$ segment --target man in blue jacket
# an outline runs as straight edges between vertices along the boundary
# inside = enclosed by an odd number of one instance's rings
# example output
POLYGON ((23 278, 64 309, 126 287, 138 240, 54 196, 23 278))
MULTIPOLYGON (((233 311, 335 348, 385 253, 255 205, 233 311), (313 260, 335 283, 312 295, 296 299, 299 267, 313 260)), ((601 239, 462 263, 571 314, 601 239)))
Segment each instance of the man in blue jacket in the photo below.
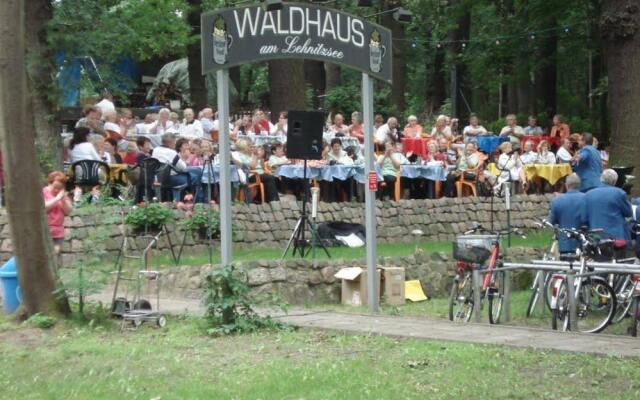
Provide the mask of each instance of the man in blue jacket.
POLYGON ((616 172, 610 168, 602 172, 602 186, 593 189, 586 193, 587 209, 587 215, 590 229, 603 229, 604 236, 615 239, 630 242, 631 239, 626 218, 633 218, 632 206, 628 199, 626 194, 622 189, 615 187, 618 176, 616 172))
POLYGON ((601 185, 600 179, 602 172, 602 163, 600 154, 593 144, 594 139, 592 133, 584 133, 581 137, 579 144, 580 148, 579 152, 577 153, 572 162, 574 166, 574 171, 577 173, 581 180, 580 191, 584 193, 592 189, 601 185))
MULTIPOLYGON (((578 190, 581 184, 579 176, 575 173, 570 175, 566 178, 565 184, 567 192, 554 198, 551 202, 549 221, 552 224, 565 229, 570 229, 574 228, 578 229, 588 224, 587 223, 586 195, 578 190)), ((561 235, 558 239, 560 253, 574 253, 579 243, 574 239, 569 239, 561 235)))

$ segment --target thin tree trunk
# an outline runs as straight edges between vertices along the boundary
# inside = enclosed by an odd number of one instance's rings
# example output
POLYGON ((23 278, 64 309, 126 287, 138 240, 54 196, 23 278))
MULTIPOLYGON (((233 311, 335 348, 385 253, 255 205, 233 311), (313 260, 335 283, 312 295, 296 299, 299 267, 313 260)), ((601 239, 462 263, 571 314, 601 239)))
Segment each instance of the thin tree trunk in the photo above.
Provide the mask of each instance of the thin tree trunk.
POLYGON ((510 71, 507 74, 509 78, 509 81, 506 85, 507 101, 507 113, 517 113, 518 109, 518 86, 515 80, 514 72, 510 71))
POLYGON ((54 294, 55 286, 49 249, 48 228, 46 223, 41 188, 42 182, 36 154, 33 116, 31 106, 31 100, 28 96, 25 51, 25 6, 23 0, 5 0, 0 2, 0 127, 6 183, 6 195, 10 232, 18 267, 19 282, 23 293, 23 310, 26 317, 39 312, 52 312, 56 310, 54 294))
MULTIPOLYGON (((206 106, 207 102, 207 91, 205 78, 202 74, 201 61, 201 45, 200 40, 197 40, 187 46, 188 68, 189 76, 190 98, 190 106, 194 107, 196 112, 206 106)), ((202 10, 202 0, 188 0, 189 9, 188 14, 188 22, 192 29, 192 33, 199 36, 200 30, 200 17, 202 10)))
POLYGON ((25 16, 28 59, 27 67, 29 92, 32 94, 31 105, 33 111, 36 136, 36 143, 40 156, 42 166, 48 170, 62 169, 63 162, 62 155, 62 141, 60 136, 58 126, 55 122, 55 116, 57 109, 53 96, 55 92, 54 84, 52 79, 55 74, 55 67, 52 52, 47 42, 47 24, 53 16, 53 8, 50 0, 35 0, 29 2, 29 11, 25 16))
POLYGON ((270 92, 269 94, 272 122, 276 122, 280 112, 291 110, 307 110, 305 90, 306 91, 304 72, 304 64, 303 60, 274 60, 268 62, 269 66, 269 82, 270 92))
MULTIPOLYGON (((635 0, 609 0, 605 2, 601 22, 601 31, 605 41, 608 72, 609 92, 611 120, 611 135, 612 165, 634 166, 636 175, 640 170, 640 158, 637 154, 638 146, 638 126, 640 126, 640 75, 640 12, 640 8, 635 0)), ((637 183, 634 190, 638 191, 637 183)))

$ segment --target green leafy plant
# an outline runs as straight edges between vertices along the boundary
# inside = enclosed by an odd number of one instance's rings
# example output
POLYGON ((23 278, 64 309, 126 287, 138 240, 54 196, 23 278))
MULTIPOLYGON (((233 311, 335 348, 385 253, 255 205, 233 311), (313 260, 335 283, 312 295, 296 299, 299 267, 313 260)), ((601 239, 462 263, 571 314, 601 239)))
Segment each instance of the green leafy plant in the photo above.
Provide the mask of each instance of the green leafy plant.
POLYGON ((186 219, 182 220, 180 224, 184 227, 184 229, 190 232, 200 232, 204 237, 208 237, 209 233, 208 229, 210 229, 211 237, 215 238, 219 237, 220 233, 219 227, 220 219, 219 212, 208 207, 202 204, 196 204, 192 210, 186 211, 186 219))
POLYGON ((109 232, 105 227, 92 229, 89 234, 82 242, 82 253, 76 263, 70 268, 64 268, 60 270, 61 283, 55 292, 64 293, 69 297, 77 299, 78 305, 78 311, 81 317, 84 317, 85 302, 86 296, 98 293, 102 290, 106 283, 110 272, 110 268, 104 266, 104 259, 107 254, 107 241, 111 239, 109 232))
POLYGON ((125 223, 129 226, 137 230, 144 229, 154 229, 159 228, 166 224, 169 220, 173 218, 173 211, 169 208, 158 203, 146 204, 142 203, 138 206, 133 206, 125 218, 125 223))
POLYGON ((252 332, 262 329, 280 329, 287 326, 270 318, 258 315, 253 308, 253 300, 249 294, 249 288, 246 282, 246 275, 243 270, 237 269, 233 266, 225 266, 215 270, 207 276, 204 300, 206 324, 206 330, 209 335, 217 335, 252 332))
POLYGON ((25 323, 32 326, 42 329, 49 329, 53 327, 56 323, 56 319, 52 317, 45 315, 41 313, 36 313, 26 320, 25 323))
POLYGON ((86 193, 82 197, 82 201, 80 205, 83 207, 108 206, 122 206, 127 204, 129 200, 130 189, 126 186, 120 184, 108 183, 86 193), (117 198, 113 196, 117 194, 117 198))

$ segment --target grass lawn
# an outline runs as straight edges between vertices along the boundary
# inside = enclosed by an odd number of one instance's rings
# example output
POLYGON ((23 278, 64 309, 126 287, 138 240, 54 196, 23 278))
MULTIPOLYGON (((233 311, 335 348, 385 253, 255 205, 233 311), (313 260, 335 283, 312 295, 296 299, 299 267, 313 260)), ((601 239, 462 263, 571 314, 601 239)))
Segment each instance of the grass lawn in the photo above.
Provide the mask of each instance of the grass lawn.
MULTIPOLYGON (((391 257, 412 255, 418 248, 428 253, 441 251, 451 253, 452 249, 452 242, 434 242, 422 240, 409 243, 382 243, 377 245, 378 256, 391 257)), ((242 249, 234 249, 234 260, 239 261, 272 260, 279 260, 285 248, 278 248, 274 249, 268 248, 242 249)), ((520 246, 546 248, 551 241, 552 236, 548 231, 533 233, 525 239, 516 236, 512 237, 512 246, 520 246)), ((328 248, 332 258, 351 260, 365 258, 365 247, 355 248, 343 247, 328 248)), ((197 254, 186 254, 181 257, 180 265, 201 265, 209 263, 209 254, 206 252, 197 254)), ((155 265, 172 266, 173 262, 167 254, 155 256, 152 261, 155 265)), ((216 247, 213 252, 213 264, 220 263, 220 250, 216 247)), ((317 259, 323 259, 328 258, 322 249, 317 249, 317 259)), ((286 259, 297 259, 300 257, 292 257, 290 251, 286 259)), ((506 237, 503 241, 504 246, 507 242, 506 237)))
POLYGON ((3 386, 1 399, 14 399, 321 399, 524 399, 537 398, 570 399, 636 399, 640 397, 640 373, 638 360, 455 343, 433 342, 303 331, 293 332, 272 332, 217 338, 205 337, 198 328, 199 320, 173 316, 164 331, 144 326, 136 332, 122 332, 110 326, 94 328, 69 322, 59 324, 51 330, 40 330, 0 321, 0 382, 3 386))

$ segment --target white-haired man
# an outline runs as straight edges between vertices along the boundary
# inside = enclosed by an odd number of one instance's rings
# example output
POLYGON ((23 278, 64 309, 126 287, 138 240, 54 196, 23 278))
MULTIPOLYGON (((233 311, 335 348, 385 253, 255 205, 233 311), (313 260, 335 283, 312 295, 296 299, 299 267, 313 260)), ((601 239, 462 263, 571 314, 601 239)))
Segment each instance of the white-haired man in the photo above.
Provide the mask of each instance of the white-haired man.
POLYGON ((397 119, 394 117, 390 117, 387 121, 387 123, 381 126, 376 130, 374 139, 376 144, 383 146, 386 142, 390 142, 393 144, 399 140, 399 135, 397 127, 398 125, 397 119))
POLYGON ((607 169, 602 172, 601 179, 602 185, 601 185, 586 192, 587 210, 588 224, 590 229, 603 229, 605 236, 618 240, 623 240, 630 243, 631 238, 629 230, 626 222, 626 218, 632 218, 633 214, 632 207, 625 192, 621 189, 615 186, 619 175, 613 169, 607 169))
MULTIPOLYGON (((550 208, 549 222, 562 228, 567 229, 578 229, 587 224, 586 194, 579 192, 580 184, 580 179, 578 175, 574 173, 566 177, 565 185, 567 192, 556 197, 551 201, 550 208)), ((558 239, 560 253, 574 253, 579 243, 574 239, 569 239, 561 235, 558 239)))
POLYGON ((195 119, 195 114, 192 108, 187 108, 183 111, 184 121, 179 131, 179 136, 190 139, 198 138, 202 139, 204 137, 204 133, 202 125, 199 120, 195 119))

